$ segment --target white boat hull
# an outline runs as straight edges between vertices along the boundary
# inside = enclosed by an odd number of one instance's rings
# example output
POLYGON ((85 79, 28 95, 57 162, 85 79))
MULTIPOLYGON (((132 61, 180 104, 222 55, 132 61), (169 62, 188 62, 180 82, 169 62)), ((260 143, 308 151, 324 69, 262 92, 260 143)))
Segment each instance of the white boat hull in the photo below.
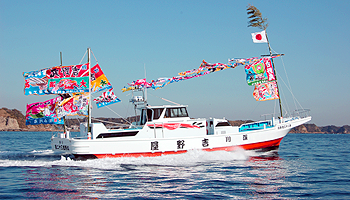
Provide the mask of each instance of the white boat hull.
MULTIPOLYGON (((107 130, 102 123, 92 124, 92 138, 74 138, 56 137, 52 137, 52 150, 74 155, 77 159, 94 158, 119 157, 152 157, 164 155, 185 153, 189 150, 220 151, 231 151, 237 148, 242 148, 247 150, 271 148, 275 148, 279 147, 281 141, 291 129, 307 122, 311 120, 311 117, 293 119, 286 122, 274 122, 272 126, 260 128, 257 130, 242 130, 243 125, 239 127, 229 126, 215 127, 210 135, 210 127, 207 125, 199 127, 181 127, 177 124, 189 124, 198 123, 205 124, 205 119, 193 119, 183 120, 179 123, 176 123, 175 128, 166 129, 164 121, 161 126, 155 122, 149 123, 140 129, 107 130)), ((254 122, 249 126, 254 126, 260 122, 254 122)), ((174 126, 174 122, 170 125, 174 126)))

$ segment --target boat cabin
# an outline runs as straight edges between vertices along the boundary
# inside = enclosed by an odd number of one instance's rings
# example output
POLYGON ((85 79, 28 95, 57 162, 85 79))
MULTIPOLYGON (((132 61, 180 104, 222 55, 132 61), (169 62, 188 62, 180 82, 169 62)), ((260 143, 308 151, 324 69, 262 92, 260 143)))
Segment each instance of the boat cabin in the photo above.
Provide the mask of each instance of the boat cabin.
POLYGON ((163 106, 147 106, 143 108, 142 108, 140 116, 140 125, 143 125, 147 123, 145 122, 149 122, 157 120, 161 120, 165 118, 181 118, 186 117, 188 118, 187 106, 179 105, 174 105, 176 106, 170 105, 165 105, 163 106))

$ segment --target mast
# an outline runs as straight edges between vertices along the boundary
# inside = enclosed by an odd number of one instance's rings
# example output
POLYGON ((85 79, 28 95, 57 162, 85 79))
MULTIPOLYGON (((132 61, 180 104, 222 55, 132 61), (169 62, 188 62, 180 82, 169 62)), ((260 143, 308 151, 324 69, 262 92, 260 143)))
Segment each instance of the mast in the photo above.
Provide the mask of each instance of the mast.
POLYGON ((281 99, 281 95, 278 84, 276 71, 275 68, 274 61, 272 57, 272 53, 270 45, 267 34, 266 29, 265 30, 265 31, 267 42, 269 48, 269 52, 271 57, 273 67, 275 78, 277 89, 279 96, 279 101, 280 113, 280 117, 283 118, 283 113, 281 99))
POLYGON ((279 97, 280 113, 281 118, 283 117, 281 100, 281 96, 279 90, 277 79, 276 71, 274 65, 274 61, 273 61, 271 49, 269 41, 267 35, 266 30, 268 26, 267 18, 263 18, 261 13, 259 9, 258 9, 254 6, 250 4, 248 4, 247 9, 248 19, 250 19, 248 23, 248 27, 256 27, 261 29, 265 31, 265 34, 269 49, 269 51, 271 58, 274 71, 276 84, 278 93, 279 93, 279 97))
MULTIPOLYGON (((64 133, 67 133, 66 127, 65 123, 66 125, 66 119, 64 115, 63 118, 63 123, 64 133)), ((62 53, 61 51, 60 53, 60 66, 62 67, 63 66, 62 53)))
POLYGON ((87 48, 88 54, 88 63, 89 81, 88 87, 89 89, 89 94, 88 109, 88 124, 87 122, 88 128, 88 132, 92 131, 91 130, 90 128, 91 120, 91 88, 90 90, 91 86, 91 69, 90 71, 91 59, 90 60, 91 49, 89 48, 87 48))

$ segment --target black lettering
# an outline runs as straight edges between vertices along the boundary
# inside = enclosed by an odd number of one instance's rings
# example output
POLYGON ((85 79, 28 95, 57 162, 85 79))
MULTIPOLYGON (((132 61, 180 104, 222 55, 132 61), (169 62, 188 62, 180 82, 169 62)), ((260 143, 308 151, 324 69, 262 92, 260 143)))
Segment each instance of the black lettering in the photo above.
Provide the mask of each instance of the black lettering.
POLYGON ((153 141, 155 142, 151 142, 151 150, 159 150, 158 141, 153 141))
POLYGON ((248 138, 246 134, 244 135, 243 136, 243 140, 248 140, 248 138))
POLYGON ((178 140, 177 143, 177 149, 183 149, 183 148, 185 145, 184 140, 178 140))
POLYGON ((55 145, 55 149, 60 150, 70 151, 69 150, 69 146, 65 145, 55 145))
POLYGON ((209 139, 204 138, 202 141, 202 146, 204 147, 208 147, 209 145, 209 139))

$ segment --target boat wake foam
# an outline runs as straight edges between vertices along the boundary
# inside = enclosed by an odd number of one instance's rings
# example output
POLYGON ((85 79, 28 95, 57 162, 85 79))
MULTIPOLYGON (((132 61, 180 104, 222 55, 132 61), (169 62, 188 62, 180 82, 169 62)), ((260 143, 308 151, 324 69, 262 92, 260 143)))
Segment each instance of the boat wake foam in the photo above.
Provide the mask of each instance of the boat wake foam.
POLYGON ((158 157, 143 157, 133 158, 129 157, 125 158, 113 158, 97 159, 82 161, 77 161, 68 156, 57 154, 50 150, 39 151, 35 150, 28 152, 4 151, 0 152, 0 167, 53 167, 57 166, 64 167, 75 167, 90 168, 108 170, 132 170, 142 166, 179 167, 188 167, 208 164, 215 162, 219 163, 241 161, 247 161, 252 158, 257 157, 270 157, 274 155, 269 152, 261 152, 249 151, 242 149, 237 149, 234 151, 229 152, 225 151, 220 151, 208 152, 200 150, 191 150, 184 154, 170 155, 166 155, 158 157))

